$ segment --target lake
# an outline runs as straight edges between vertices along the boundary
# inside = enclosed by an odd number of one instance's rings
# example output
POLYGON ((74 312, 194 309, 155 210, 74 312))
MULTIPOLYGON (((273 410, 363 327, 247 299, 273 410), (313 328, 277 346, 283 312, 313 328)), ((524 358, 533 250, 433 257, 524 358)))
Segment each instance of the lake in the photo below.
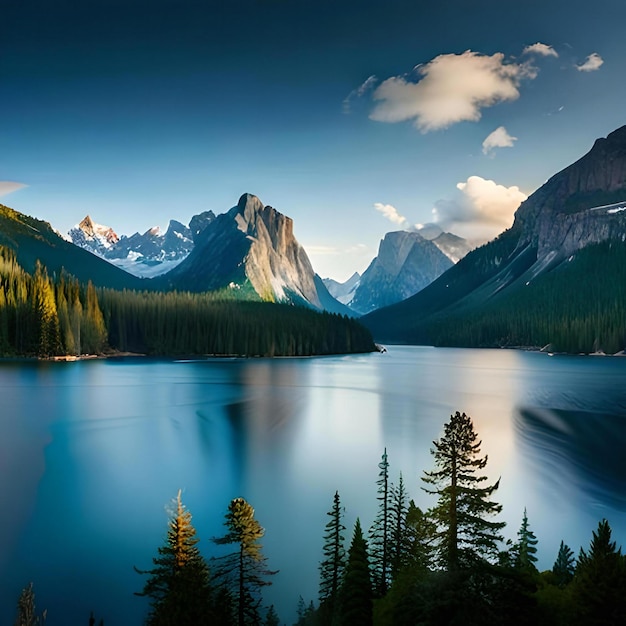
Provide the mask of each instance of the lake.
POLYGON ((376 482, 381 454, 386 446, 394 483, 400 472, 417 505, 427 509, 435 501, 420 489, 422 470, 434 468, 429 448, 456 409, 471 416, 489 459, 486 470, 491 480, 502 479, 494 499, 504 504, 505 535, 515 540, 525 506, 538 541, 539 568, 551 568, 562 538, 577 554, 580 546, 587 547, 600 518, 607 517, 619 544, 626 544, 626 358, 562 356, 509 350, 444 349, 391 346, 388 353, 299 359, 215 359, 204 361, 117 359, 68 363, 0 361, 0 624, 13 623, 19 590, 33 580, 38 608, 48 610, 47 626, 86 624, 91 610, 109 626, 140 624, 147 608, 146 600, 132 595, 144 585, 133 566, 146 570, 166 534, 168 504, 180 488, 207 557, 216 552, 210 538, 224 534, 223 520, 230 500, 241 495, 255 507, 257 518, 266 529, 263 547, 271 568, 281 570, 263 596, 287 623, 293 619, 299 595, 307 602, 317 599, 318 570, 324 529, 335 489, 341 494, 348 541, 357 515, 368 529, 376 510, 376 482))

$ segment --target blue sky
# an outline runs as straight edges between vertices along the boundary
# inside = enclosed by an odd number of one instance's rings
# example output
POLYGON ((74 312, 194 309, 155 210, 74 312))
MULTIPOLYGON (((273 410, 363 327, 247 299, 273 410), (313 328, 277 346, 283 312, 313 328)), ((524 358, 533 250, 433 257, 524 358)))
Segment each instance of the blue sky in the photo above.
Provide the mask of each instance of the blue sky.
POLYGON ((509 226, 515 206, 549 177, 587 152, 595 139, 626 123, 626 40, 623 36, 626 6, 621 0, 524 2, 391 0, 384 2, 281 0, 186 1, 33 1, 4 3, 0 46, 0 202, 50 222, 63 233, 89 213, 93 219, 128 235, 176 219, 187 223, 193 214, 209 209, 221 214, 235 204, 241 193, 250 192, 294 219, 294 230, 319 274, 342 279, 367 266, 385 232, 437 220, 447 229, 482 241, 509 226))

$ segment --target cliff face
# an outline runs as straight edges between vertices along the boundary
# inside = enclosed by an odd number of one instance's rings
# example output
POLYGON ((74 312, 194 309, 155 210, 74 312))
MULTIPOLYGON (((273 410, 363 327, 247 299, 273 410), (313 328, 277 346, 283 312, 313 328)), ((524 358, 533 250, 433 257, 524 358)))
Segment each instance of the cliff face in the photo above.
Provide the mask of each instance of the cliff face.
POLYGON ((346 314, 350 313, 349 309, 332 298, 321 281, 316 281, 315 274, 305 251, 295 238, 293 232, 293 220, 272 207, 263 205, 259 198, 250 194, 243 194, 236 206, 212 220, 196 238, 194 249, 186 259, 164 277, 171 287, 196 291, 212 290, 224 288, 239 290, 248 283, 261 299, 274 302, 307 303, 315 308, 346 314))
POLYGON ((233 211, 233 217, 238 228, 251 243, 245 259, 245 274, 255 290, 263 299, 272 301, 289 299, 290 293, 302 298, 317 308, 321 306, 314 279, 314 272, 306 253, 294 237, 292 219, 280 213, 270 206, 264 206, 256 196, 244 194, 233 211))
POLYGON ((379 247, 378 255, 363 274, 349 307, 359 313, 364 314, 381 307, 395 303, 410 297, 425 287, 453 265, 452 261, 443 253, 433 241, 426 240, 417 232, 396 231, 386 234, 379 247))
POLYGON ((530 244, 537 247, 538 258, 542 258, 551 253, 563 258, 590 244, 623 237, 626 232, 626 211, 620 210, 626 206, 626 125, 603 138, 596 140, 590 152, 574 163, 554 176, 522 204, 516 213, 513 229, 521 232, 520 245, 530 244))

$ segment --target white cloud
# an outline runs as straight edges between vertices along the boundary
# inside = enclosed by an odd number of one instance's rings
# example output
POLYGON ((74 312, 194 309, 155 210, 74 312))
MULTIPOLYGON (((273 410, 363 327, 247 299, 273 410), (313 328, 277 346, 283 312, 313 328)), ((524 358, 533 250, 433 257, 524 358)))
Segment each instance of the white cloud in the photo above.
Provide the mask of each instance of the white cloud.
POLYGON ((537 42, 537 43, 527 46, 523 49, 523 54, 534 54, 547 57, 549 56, 558 57, 559 56, 555 49, 551 46, 543 43, 537 42))
POLYGON ((604 62, 602 58, 598 53, 594 52, 588 56, 584 63, 575 66, 578 71, 589 72, 598 70, 602 66, 604 62))
POLYGON ((378 211, 387 219, 393 223, 404 228, 409 226, 409 222, 405 217, 401 215, 395 207, 389 204, 375 203, 374 208, 378 211))
POLYGON ((460 192, 454 199, 440 200, 436 203, 433 213, 436 222, 443 228, 479 243, 487 241, 512 225, 514 213, 519 206, 527 197, 517 186, 506 187, 491 180, 484 179, 478 176, 471 176, 464 182, 459 182, 456 186, 460 192))
POLYGON ((357 88, 351 91, 346 97, 343 102, 343 109, 344 113, 350 113, 353 100, 363 97, 369 90, 373 89, 378 80, 375 75, 371 75, 357 88))
POLYGON ((8 181, 0 181, 0 196, 4 196, 27 186, 23 183, 8 181))
POLYGON ((513 147, 515 141, 517 141, 517 137, 511 136, 504 126, 500 126, 486 137, 482 144, 482 150, 485 155, 491 154, 495 148, 513 147))
POLYGON ((503 54, 499 52, 489 57, 469 50, 461 54, 449 54, 441 55, 414 70, 420 77, 415 83, 402 76, 391 77, 381 83, 373 93, 373 98, 377 103, 370 115, 370 119, 391 123, 412 120, 419 130, 425 132, 442 129, 460 121, 478 121, 481 116, 481 109, 498 103, 517 99, 520 94, 518 88, 522 79, 534 79, 538 70, 529 63, 506 62, 503 54))

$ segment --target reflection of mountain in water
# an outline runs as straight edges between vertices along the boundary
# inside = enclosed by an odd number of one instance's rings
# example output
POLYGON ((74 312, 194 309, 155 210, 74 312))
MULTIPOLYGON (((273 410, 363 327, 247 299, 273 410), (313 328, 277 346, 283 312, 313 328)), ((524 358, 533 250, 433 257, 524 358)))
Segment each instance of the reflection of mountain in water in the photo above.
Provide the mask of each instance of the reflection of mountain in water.
POLYGON ((515 431, 527 454, 532 457, 535 466, 543 479, 560 485, 560 489, 567 489, 567 484, 573 485, 586 497, 619 510, 626 511, 626 463, 622 455, 626 448, 626 411, 619 414, 571 410, 521 407, 515 414, 515 431))

